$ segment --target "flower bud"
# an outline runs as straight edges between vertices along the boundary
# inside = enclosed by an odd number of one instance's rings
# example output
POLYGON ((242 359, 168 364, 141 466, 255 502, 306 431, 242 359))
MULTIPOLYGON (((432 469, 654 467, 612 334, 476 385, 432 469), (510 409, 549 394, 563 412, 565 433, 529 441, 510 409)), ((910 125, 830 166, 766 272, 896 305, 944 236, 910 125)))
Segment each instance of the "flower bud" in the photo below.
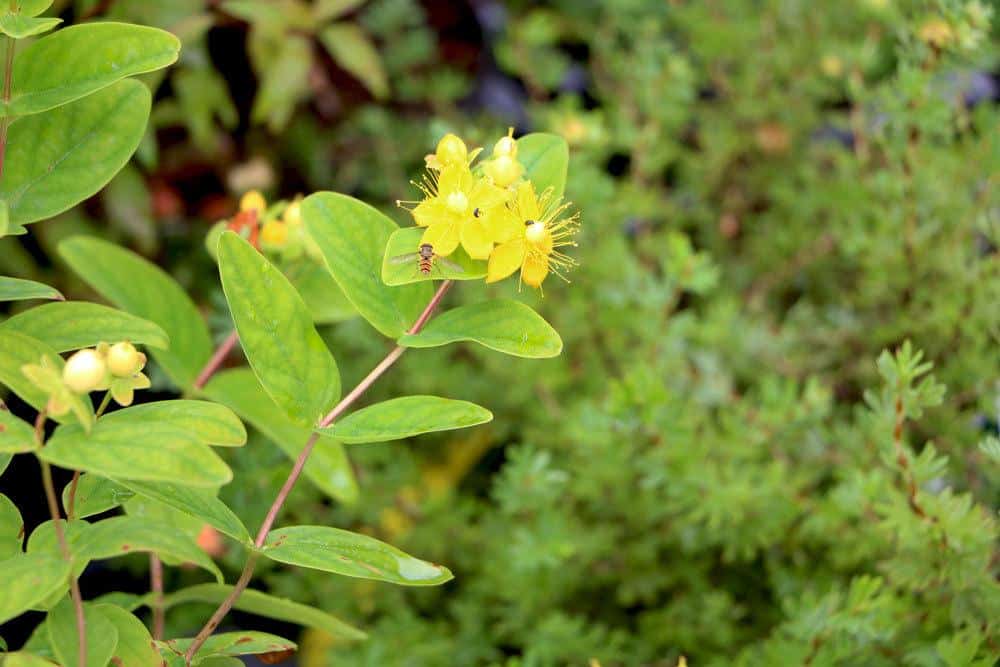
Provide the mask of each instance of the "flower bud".
POLYGON ((107 365, 102 357, 94 349, 83 349, 72 355, 67 361, 63 371, 63 381, 73 392, 81 394, 87 393, 95 389, 104 381, 107 371, 107 365))
POLYGON ((449 133, 444 136, 439 142, 436 149, 436 156, 441 165, 445 166, 453 164, 464 164, 468 158, 468 151, 466 145, 460 138, 453 134, 449 133))
POLYGON ((507 187, 516 181, 521 176, 522 168, 520 164, 513 158, 507 155, 502 155, 487 163, 484 168, 487 175, 493 180, 494 184, 500 187, 507 187))
POLYGON ((284 245, 288 238, 288 224, 277 220, 270 220, 262 227, 260 239, 263 244, 275 247, 280 247, 284 245))
POLYGON ((107 365, 112 374, 117 377, 132 377, 143 368, 146 360, 145 355, 137 351, 135 347, 129 342, 120 342, 111 346, 107 354, 107 365))
POLYGON ((239 204, 239 210, 242 212, 251 211, 255 211, 259 217, 263 215, 267 206, 266 201, 261 193, 256 190, 252 190, 245 193, 241 198, 239 204))
POLYGON ((289 225, 296 225, 301 223, 301 203, 297 200, 290 203, 285 210, 282 217, 283 222, 289 225))
POLYGON ((511 158, 516 158, 517 154, 517 145, 512 136, 512 130, 510 130, 507 135, 498 140, 494 146, 493 151, 494 157, 507 156, 511 158))

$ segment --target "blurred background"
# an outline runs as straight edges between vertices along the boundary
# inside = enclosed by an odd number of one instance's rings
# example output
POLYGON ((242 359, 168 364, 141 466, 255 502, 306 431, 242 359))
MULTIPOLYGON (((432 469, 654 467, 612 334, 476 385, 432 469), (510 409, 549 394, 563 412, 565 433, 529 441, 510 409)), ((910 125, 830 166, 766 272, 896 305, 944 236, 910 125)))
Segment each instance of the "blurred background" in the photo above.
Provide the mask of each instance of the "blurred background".
MULTIPOLYGON (((360 493, 354 503, 340 502, 305 482, 293 493, 284 521, 359 529, 454 570, 456 580, 437 589, 411 589, 262 564, 256 586, 338 613, 372 635, 364 644, 341 644, 316 632, 302 636, 297 665, 431 666, 670 665, 686 654, 690 665, 991 665, 1000 650, 997 529, 1000 386, 1000 65, 994 0, 236 0, 56 0, 53 11, 68 21, 121 20, 167 28, 184 41, 179 63, 144 80, 156 91, 151 127, 135 159, 101 194, 27 235, 0 241, 0 273, 45 281, 72 298, 95 298, 58 260, 54 246, 69 234, 88 233, 115 240, 149 257, 178 279, 201 306, 220 341, 232 328, 205 237, 212 224, 233 214, 244 191, 258 188, 271 201, 326 189, 352 194, 411 224, 394 201, 414 198, 424 157, 449 130, 487 149, 507 129, 560 133, 572 150, 567 195, 583 218, 571 284, 548 280, 544 294, 470 282, 451 292, 450 303, 480 300, 484 291, 507 293, 531 303, 559 330, 567 346, 560 359, 516 362, 467 345, 410 353, 369 395, 370 402, 407 393, 439 394, 480 402, 496 414, 488 427, 349 450, 360 493), (947 393, 942 403, 905 427, 931 520, 914 516, 878 405, 877 355, 908 340, 925 352, 947 393)), ((352 309, 318 267, 299 281, 350 386, 381 358, 387 345, 352 309)), ((237 475, 221 496, 254 527, 289 469, 284 454, 261 436, 226 454, 237 475)), ((145 560, 136 558, 87 572, 85 597, 116 588, 146 590, 145 560)), ((0 485, 36 524, 45 512, 30 462, 15 462, 0 485)), ((170 611, 168 635, 191 635, 210 609, 193 605, 170 611)), ((298 630, 235 613, 229 622, 294 637, 298 630)), ((205 539, 234 578, 244 554, 205 539)), ((195 571, 167 569, 167 590, 201 580, 195 571)), ((174 392, 154 366, 151 399, 174 392)), ((30 630, 30 618, 3 633, 13 645, 30 630)))

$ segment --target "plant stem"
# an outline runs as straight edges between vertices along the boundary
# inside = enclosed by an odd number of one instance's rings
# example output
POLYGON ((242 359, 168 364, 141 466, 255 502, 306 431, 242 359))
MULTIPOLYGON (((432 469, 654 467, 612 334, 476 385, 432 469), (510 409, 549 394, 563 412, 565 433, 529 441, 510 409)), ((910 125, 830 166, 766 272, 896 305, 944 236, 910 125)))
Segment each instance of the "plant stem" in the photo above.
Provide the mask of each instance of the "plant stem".
MULTIPOLYGON (((258 555, 255 550, 250 555, 238 580, 229 596, 222 602, 210 619, 194 639, 185 656, 185 664, 190 666, 194 655, 218 626, 249 584, 254 572, 258 555)), ((261 549, 271 528, 300 475, 319 437, 319 433, 313 432, 297 458, 289 475, 271 506, 254 542, 255 549, 261 549)), ((405 351, 405 347, 397 345, 318 423, 316 428, 323 428, 328 426, 341 415, 397 361, 405 351)), ((430 318, 454 282, 446 279, 441 285, 407 333, 417 334, 430 318)))
MULTIPOLYGON (((75 470, 69 488, 67 505, 66 510, 68 520, 72 520, 75 515, 75 509, 77 489, 81 473, 79 470, 75 470)), ((105 392, 104 396, 95 414, 95 418, 100 418, 108 407, 111 399, 111 395, 110 390, 105 392)))
MULTIPOLYGON (((47 502, 60 550, 63 558, 72 565, 72 557, 63 528, 50 465, 42 459, 38 458, 41 469, 47 502)), ((75 610, 78 639, 78 667, 86 667, 87 657, 87 647, 85 618, 82 597, 77 580, 71 569, 70 574, 70 584, 71 596, 75 610)), ((35 426, 36 441, 42 446, 42 437, 46 413, 42 410, 36 419, 35 426)))
POLYGON ((195 389, 201 389, 218 369, 234 347, 238 340, 238 333, 234 330, 219 346, 211 358, 202 369, 195 381, 193 385, 195 389))
POLYGON ((152 638, 156 640, 161 640, 163 636, 165 623, 164 604, 163 570, 162 563, 158 555, 154 553, 150 553, 150 570, 151 590, 153 594, 153 600, 151 605, 153 614, 153 621, 152 638))
MULTIPOLYGON (((13 76, 13 62, 15 51, 15 40, 8 36, 5 41, 6 43, 6 50, 2 97, 4 104, 8 103, 11 97, 12 82, 13 76)), ((0 175, 2 175, 7 145, 7 139, 10 122, 10 118, 5 107, 4 115, 0 120, 0 175)))

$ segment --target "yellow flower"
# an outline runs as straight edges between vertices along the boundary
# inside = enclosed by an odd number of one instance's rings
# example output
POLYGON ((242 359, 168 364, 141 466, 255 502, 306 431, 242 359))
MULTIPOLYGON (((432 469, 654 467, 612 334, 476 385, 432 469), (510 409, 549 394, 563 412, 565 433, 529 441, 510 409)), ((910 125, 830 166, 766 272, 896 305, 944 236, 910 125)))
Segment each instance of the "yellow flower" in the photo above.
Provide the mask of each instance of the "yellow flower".
POLYGON ((515 199, 493 221, 493 235, 499 244, 490 255, 487 272, 486 282, 491 283, 504 279, 520 268, 522 281, 533 287, 539 287, 550 272, 563 277, 561 272, 576 264, 571 258, 559 251, 559 247, 575 245, 571 238, 579 229, 578 216, 564 216, 569 205, 554 197, 549 189, 538 196, 531 181, 525 181, 518 186, 515 199))
POLYGON ((450 255, 460 243, 473 259, 485 259, 489 257, 494 242, 489 221, 508 198, 507 193, 486 180, 473 176, 467 164, 449 164, 438 172, 431 171, 421 187, 426 197, 411 211, 417 225, 427 228, 420 242, 433 245, 435 254, 442 256, 450 255))
POLYGON ((267 207, 266 201, 261 193, 256 190, 252 190, 245 193, 241 198, 239 204, 239 210, 242 212, 251 211, 255 211, 260 218, 263 215, 267 207))

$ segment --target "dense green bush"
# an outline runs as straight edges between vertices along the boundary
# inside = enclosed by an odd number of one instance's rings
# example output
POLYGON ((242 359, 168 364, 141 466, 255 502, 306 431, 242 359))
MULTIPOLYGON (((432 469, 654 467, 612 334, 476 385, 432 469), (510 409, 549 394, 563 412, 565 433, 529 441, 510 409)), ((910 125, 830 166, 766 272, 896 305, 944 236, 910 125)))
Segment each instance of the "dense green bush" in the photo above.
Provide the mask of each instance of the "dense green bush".
MULTIPOLYGON (((337 17, 357 39, 375 39, 381 57, 349 64, 324 51, 323 25, 275 27, 240 3, 229 12, 189 2, 204 18, 159 92, 153 114, 159 136, 97 201, 36 231, 42 256, 71 231, 97 228, 159 257, 212 313, 219 333, 230 327, 202 242, 208 223, 223 215, 184 170, 229 183, 237 196, 247 182, 286 196, 322 186, 379 202, 415 198, 409 182, 437 137, 450 129, 484 144, 508 123, 561 134, 572 147, 567 195, 584 214, 577 269, 568 285, 547 283, 544 299, 510 286, 465 288, 452 301, 481 301, 483 293, 516 297, 539 309, 564 337, 563 356, 527 367, 465 346, 403 357, 389 387, 374 388, 370 401, 453 386, 497 415, 488 429, 350 449, 361 500, 333 504, 320 488, 300 485, 287 508, 288 522, 332 525, 368 533, 451 568, 456 580, 438 589, 410 590, 263 566, 260 580, 271 592, 309 602, 367 628, 369 640, 346 645, 312 632, 303 639, 302 663, 324 665, 674 665, 682 653, 692 665, 993 665, 1000 657, 997 525, 1000 395, 1000 130, 996 13, 983 0, 721 1, 509 2, 502 31, 485 19, 483 45, 459 30, 471 23, 433 2, 374 0, 337 17), (246 63, 210 54, 206 44, 241 31, 247 21, 246 63), (306 49, 326 74, 325 84, 309 86, 301 59, 267 54, 306 49), (497 103, 468 114, 468 100, 498 100, 524 103, 524 118, 496 115, 497 103), (187 199, 158 231, 145 186, 156 200, 187 199), (492 54, 499 69, 472 70, 463 49, 470 44, 492 54), (252 67, 261 84, 229 87, 240 67, 252 67), (495 79, 517 82, 492 94, 482 89, 495 79), (294 75, 265 69, 283 62, 297 65, 294 75), (130 222, 106 232, 102 216, 130 222), (137 204, 146 214, 115 214, 137 204)), ((222 499, 258 524, 288 467, 283 454, 252 434, 250 445, 226 457, 241 482, 222 488, 222 499)), ((322 330, 347 378, 359 379, 386 351, 369 326, 342 307, 322 330)), ((120 1, 110 9, 116 18, 168 27, 175 21, 163 4, 120 1)), ((5 239, 0 271, 67 281, 5 239)), ((191 633, 203 617, 185 605, 167 617, 174 634, 191 633)), ((221 559, 235 577, 244 555, 230 552, 221 559)), ((171 571, 167 584, 178 587, 196 575, 171 571)), ((171 389, 154 367, 155 388, 171 389)))

